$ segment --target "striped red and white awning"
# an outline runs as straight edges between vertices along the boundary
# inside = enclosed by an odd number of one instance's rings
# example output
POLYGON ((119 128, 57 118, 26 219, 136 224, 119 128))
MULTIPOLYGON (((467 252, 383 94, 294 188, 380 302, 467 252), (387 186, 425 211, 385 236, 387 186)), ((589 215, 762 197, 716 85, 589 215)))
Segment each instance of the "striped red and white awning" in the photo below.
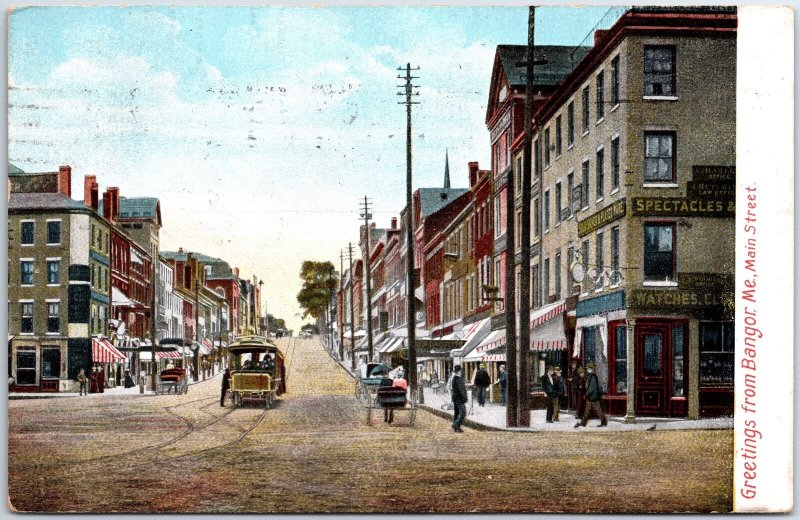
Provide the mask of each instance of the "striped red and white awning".
POLYGON ((484 355, 483 360, 483 361, 488 362, 505 362, 506 360, 506 356, 505 352, 500 354, 490 354, 484 355))
POLYGON ((92 338, 92 359, 94 363, 102 363, 125 362, 127 358, 113 345, 107 340, 103 338, 92 338))
POLYGON ((560 302, 543 307, 532 312, 531 323, 531 327, 532 329, 544 323, 562 313, 566 311, 566 303, 560 302))
POLYGON ((213 344, 208 338, 204 338, 202 341, 202 345, 206 347, 209 351, 213 351, 215 348, 213 344))
POLYGON ((479 353, 486 352, 493 349, 505 344, 505 329, 493 331, 484 340, 479 346, 475 348, 474 353, 479 353))
POLYGON ((566 340, 533 340, 531 346, 531 351, 546 351, 565 350, 567 346, 566 340))
POLYGON ((156 359, 181 359, 182 357, 181 353, 180 353, 176 351, 173 351, 169 352, 156 352, 156 359))

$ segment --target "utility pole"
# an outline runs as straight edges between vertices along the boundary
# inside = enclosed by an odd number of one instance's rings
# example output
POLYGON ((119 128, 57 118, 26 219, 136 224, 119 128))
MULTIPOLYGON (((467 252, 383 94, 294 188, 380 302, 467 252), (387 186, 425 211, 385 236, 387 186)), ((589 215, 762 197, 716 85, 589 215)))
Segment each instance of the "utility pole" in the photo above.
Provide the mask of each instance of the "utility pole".
POLYGON ((334 268, 331 263, 329 270, 328 283, 329 293, 328 316, 328 327, 329 349, 333 353, 333 325, 334 297, 334 268))
POLYGON ((368 358, 368 362, 373 360, 372 314, 371 303, 370 257, 370 234, 369 219, 371 218, 370 207, 367 196, 365 195, 363 204, 361 217, 364 219, 366 252, 365 259, 365 274, 366 296, 367 324, 368 358))
POLYGON ((527 428, 530 424, 529 359, 529 355, 531 340, 530 319, 531 297, 530 288, 530 206, 532 175, 532 128, 533 122, 534 56, 534 39, 535 7, 529 6, 528 41, 526 55, 526 87, 524 129, 524 163, 522 175, 521 238, 520 315, 520 346, 518 356, 518 376, 519 380, 518 417, 517 426, 527 428))
POLYGON ((337 319, 340 313, 342 319, 342 323, 338 324, 338 318, 336 323, 339 325, 339 345, 338 352, 339 360, 343 361, 344 358, 343 353, 344 327, 344 318, 345 314, 344 305, 344 271, 343 266, 344 254, 343 250, 340 250, 340 273, 339 294, 341 294, 340 302, 337 300, 337 319), (342 307, 338 307, 339 304, 342 307))
POLYGON ((420 103, 412 101, 412 96, 419 96, 418 92, 412 90, 420 86, 412 84, 412 80, 419 78, 411 75, 411 70, 419 70, 419 66, 412 69, 409 62, 405 68, 399 66, 398 71, 405 71, 405 76, 397 75, 398 79, 405 79, 404 85, 398 85, 405 90, 396 94, 405 97, 405 101, 397 102, 406 106, 407 119, 406 170, 406 207, 407 275, 407 286, 408 360, 409 368, 407 378, 412 392, 418 392, 418 399, 420 404, 424 403, 424 398, 421 387, 417 385, 417 367, 415 343, 415 333, 416 321, 414 285, 414 250, 412 196, 412 130, 411 115, 412 105, 420 103))
POLYGON ((349 295, 350 319, 351 360, 351 368, 354 372, 356 368, 355 359, 355 345, 354 338, 355 326, 354 303, 354 295, 353 290, 354 286, 353 281, 354 278, 352 261, 353 257, 353 252, 352 243, 348 243, 349 263, 350 282, 349 295))
POLYGON ((515 204, 514 173, 513 168, 508 168, 506 179, 506 191, 507 195, 506 208, 506 253, 505 276, 505 292, 504 296, 506 325, 506 338, 507 352, 506 356, 507 378, 507 388, 508 394, 507 398, 506 415, 507 427, 518 427, 519 388, 516 326, 515 229, 515 204))

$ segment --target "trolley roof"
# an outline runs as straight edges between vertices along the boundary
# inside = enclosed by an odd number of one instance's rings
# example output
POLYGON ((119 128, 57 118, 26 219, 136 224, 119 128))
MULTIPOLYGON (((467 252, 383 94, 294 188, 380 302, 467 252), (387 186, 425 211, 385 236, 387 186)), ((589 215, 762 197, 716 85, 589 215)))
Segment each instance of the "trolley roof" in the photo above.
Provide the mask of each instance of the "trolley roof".
POLYGON ((250 335, 241 336, 236 340, 228 345, 228 351, 234 353, 244 351, 274 351, 281 352, 278 346, 264 336, 250 335))

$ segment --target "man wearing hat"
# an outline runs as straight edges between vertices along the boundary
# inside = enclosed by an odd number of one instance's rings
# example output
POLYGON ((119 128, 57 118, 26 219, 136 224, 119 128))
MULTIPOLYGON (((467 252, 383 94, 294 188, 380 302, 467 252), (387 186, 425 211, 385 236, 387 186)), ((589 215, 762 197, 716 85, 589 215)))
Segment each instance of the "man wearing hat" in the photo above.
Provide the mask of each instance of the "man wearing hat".
POLYGON ((555 403, 557 399, 554 388, 553 379, 554 371, 552 365, 547 365, 545 373, 540 378, 541 385, 546 397, 546 422, 551 423, 553 422, 555 403))
POLYGON ((562 397, 565 393, 565 387, 564 380, 562 377, 562 368, 557 364, 554 368, 553 381, 553 388, 554 396, 553 413, 552 417, 553 421, 559 421, 559 415, 562 397))
POLYGON ((597 427, 603 427, 607 426, 607 419, 603 412, 602 407, 600 402, 602 394, 597 376, 594 371, 595 365, 593 362, 587 363, 586 386, 586 407, 581 420, 576 423, 574 427, 586 426, 587 422, 592 410, 596 412, 602 423, 597 427))
POLYGON ((466 388, 462 374, 460 365, 455 365, 453 371, 453 376, 450 385, 450 390, 454 407, 454 421, 452 427, 455 432, 462 433, 461 425, 466 415, 466 403, 468 399, 466 388))
POLYGON ((486 369, 486 364, 481 362, 479 369, 476 373, 474 380, 474 384, 477 390, 479 406, 483 407, 485 403, 486 391, 491 383, 490 377, 486 369))

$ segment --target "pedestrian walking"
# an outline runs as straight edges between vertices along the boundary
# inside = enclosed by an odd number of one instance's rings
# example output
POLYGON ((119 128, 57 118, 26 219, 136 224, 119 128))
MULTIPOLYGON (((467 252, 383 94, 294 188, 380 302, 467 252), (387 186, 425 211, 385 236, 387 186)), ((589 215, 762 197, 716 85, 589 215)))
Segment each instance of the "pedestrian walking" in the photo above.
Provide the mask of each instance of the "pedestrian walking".
POLYGON ((554 404, 557 399, 555 392, 553 378, 554 371, 552 365, 547 365, 545 374, 540 377, 541 386, 546 396, 546 423, 553 423, 554 408, 554 404))
POLYGON ((601 422, 597 427, 603 427, 607 426, 607 420, 601 405, 601 398, 602 394, 598 378, 594 371, 595 365, 591 362, 587 364, 586 387, 586 405, 584 413, 581 420, 576 423, 574 427, 586 426, 588 421, 589 416, 592 410, 596 412, 601 422))
POLYGON ((79 373, 77 377, 77 380, 79 384, 79 396, 88 395, 87 388, 88 379, 85 373, 85 369, 80 369, 79 373))
POLYGON ((565 383, 562 375, 562 371, 561 367, 557 365, 554 369, 553 380, 553 387, 555 395, 553 413, 553 421, 556 422, 560 420, 559 416, 562 399, 565 394, 565 383))
POLYGON ((479 406, 483 407, 485 404, 486 396, 486 392, 491 383, 490 377, 486 369, 485 363, 481 363, 479 369, 476 373, 473 383, 477 390, 477 394, 479 406))
POLYGON ((466 415, 466 404, 468 400, 467 391, 461 371, 461 365, 454 365, 452 381, 450 388, 452 399, 454 406, 454 421, 452 426, 454 431, 459 433, 463 433, 461 425, 466 415))
POLYGON ((578 366, 574 377, 573 378, 573 383, 575 390, 576 416, 577 419, 582 419, 586 406, 585 394, 586 392, 586 379, 585 370, 582 366, 578 366))
POLYGON ((498 379, 501 395, 501 405, 505 406, 507 402, 507 374, 505 370, 505 365, 500 365, 499 370, 498 379))
POLYGON ((230 369, 225 369, 222 380, 220 402, 220 406, 223 407, 225 406, 225 398, 227 393, 230 388, 231 384, 231 376, 230 369))
MULTIPOLYGON (((394 380, 390 377, 389 373, 384 373, 382 378, 379 384, 379 387, 394 387, 394 380)), ((386 407, 384 410, 384 422, 391 424, 393 421, 393 409, 386 407)))

